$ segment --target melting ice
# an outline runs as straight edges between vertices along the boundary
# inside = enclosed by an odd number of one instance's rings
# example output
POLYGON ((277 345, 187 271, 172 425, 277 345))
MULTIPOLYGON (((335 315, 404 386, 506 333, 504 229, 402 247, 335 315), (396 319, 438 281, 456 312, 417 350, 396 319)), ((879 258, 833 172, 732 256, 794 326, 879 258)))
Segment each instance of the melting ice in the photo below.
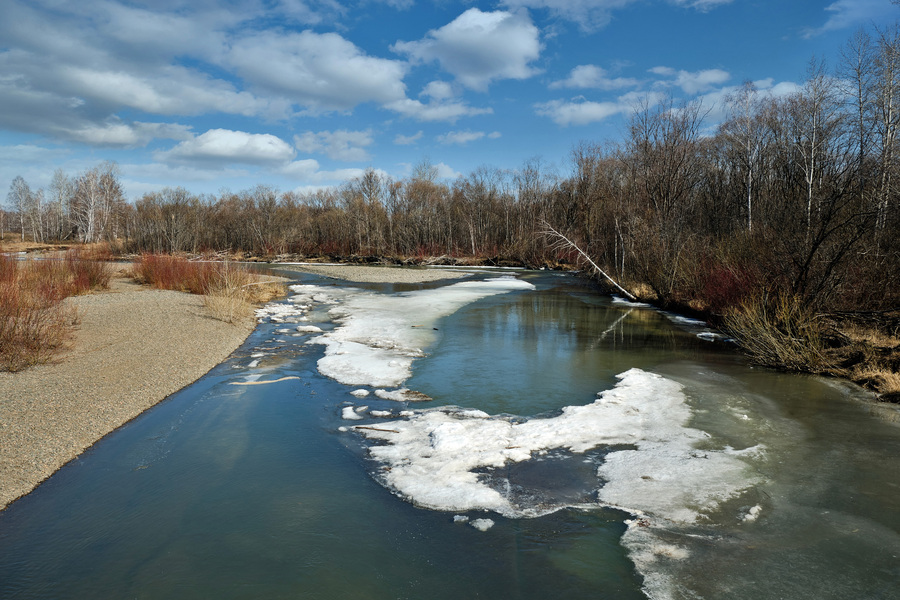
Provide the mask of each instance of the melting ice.
MULTIPOLYGON (((620 382, 589 405, 564 407, 558 416, 523 420, 507 416, 491 416, 481 411, 447 407, 414 411, 412 417, 357 431, 367 438, 384 442, 369 449, 372 457, 386 466, 381 477, 386 486, 419 506, 446 511, 490 510, 508 517, 537 516, 564 506, 521 502, 521 495, 510 495, 504 487, 490 484, 484 473, 538 457, 556 448, 578 454, 604 445, 610 450, 597 471, 597 502, 641 514, 647 513, 675 522, 689 523, 754 483, 743 459, 759 449, 736 451, 730 448, 697 450, 696 445, 709 442, 707 433, 687 426, 691 413, 679 383, 635 368, 618 376, 620 382)), ((540 500, 539 493, 523 497, 540 500)))
POLYGON ((369 385, 375 387, 397 387, 411 375, 411 366, 414 359, 424 356, 424 349, 435 340, 434 326, 440 318, 451 314, 466 304, 493 295, 535 288, 532 284, 510 277, 501 277, 480 281, 466 281, 439 288, 389 295, 357 290, 340 292, 338 288, 326 291, 314 286, 295 286, 291 289, 298 293, 297 303, 303 304, 307 297, 313 301, 335 303, 329 315, 340 326, 309 341, 326 346, 325 355, 318 363, 318 369, 324 375, 348 385, 369 385))

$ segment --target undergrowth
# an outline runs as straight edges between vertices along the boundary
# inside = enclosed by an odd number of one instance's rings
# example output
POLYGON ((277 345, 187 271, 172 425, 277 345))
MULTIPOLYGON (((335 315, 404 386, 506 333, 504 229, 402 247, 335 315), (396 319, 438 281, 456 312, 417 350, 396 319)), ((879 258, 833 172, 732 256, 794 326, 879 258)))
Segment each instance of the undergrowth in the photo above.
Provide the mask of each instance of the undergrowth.
POLYGON ((63 302, 66 297, 108 287, 112 271, 106 263, 82 259, 77 250, 72 250, 61 260, 30 260, 20 261, 6 255, 0 255, 0 370, 17 371, 47 361, 61 348, 71 332, 71 327, 77 320, 77 311, 63 302))
POLYGON ((136 281, 148 284, 155 288, 187 292, 204 296, 204 302, 215 318, 230 323, 235 323, 250 317, 254 304, 265 302, 283 293, 283 285, 267 281, 263 277, 244 266, 228 262, 211 262, 191 261, 179 256, 155 254, 145 254, 133 265, 133 276, 136 281))

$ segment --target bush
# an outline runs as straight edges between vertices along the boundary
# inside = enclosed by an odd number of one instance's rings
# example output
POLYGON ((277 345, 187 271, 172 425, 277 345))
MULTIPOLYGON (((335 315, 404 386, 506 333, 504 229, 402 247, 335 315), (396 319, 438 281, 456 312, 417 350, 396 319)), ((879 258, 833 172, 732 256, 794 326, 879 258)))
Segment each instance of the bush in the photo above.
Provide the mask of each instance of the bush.
POLYGON ((6 256, 0 256, 0 370, 18 371, 31 365, 46 362, 64 343, 76 318, 75 309, 64 305, 62 301, 73 290, 71 274, 62 261, 21 262, 6 256))
POLYGON ((205 294, 210 288, 211 283, 216 274, 217 268, 216 264, 207 262, 193 262, 181 257, 169 255, 155 254, 144 254, 133 266, 134 277, 138 282, 148 284, 155 288, 187 292, 195 294, 205 294))
POLYGON ((193 262, 181 257, 155 254, 147 254, 134 264, 133 273, 136 280, 157 288, 188 292, 204 296, 204 302, 215 318, 232 323, 248 318, 252 313, 252 304, 266 301, 284 292, 280 284, 261 282, 258 276, 243 266, 231 263, 193 262))
POLYGON ((824 353, 824 345, 822 341, 822 324, 810 310, 796 297, 780 294, 773 296, 766 294, 758 294, 749 298, 727 313, 724 320, 724 329, 735 338, 754 363, 772 367, 809 372, 823 372, 830 367, 824 353))

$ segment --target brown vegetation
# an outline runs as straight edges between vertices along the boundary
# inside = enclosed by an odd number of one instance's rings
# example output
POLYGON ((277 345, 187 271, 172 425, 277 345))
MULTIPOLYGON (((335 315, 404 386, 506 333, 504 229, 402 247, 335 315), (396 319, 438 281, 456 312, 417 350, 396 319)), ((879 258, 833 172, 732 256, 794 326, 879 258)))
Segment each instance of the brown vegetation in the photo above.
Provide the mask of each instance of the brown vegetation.
POLYGON ((145 254, 132 265, 132 276, 138 283, 144 283, 156 288, 187 292, 204 296, 204 302, 216 318, 232 324, 251 317, 253 305, 265 302, 284 293, 283 285, 252 271, 245 266, 228 262, 191 261, 181 256, 157 254, 145 254))
POLYGON ((108 287, 112 271, 106 263, 83 260, 78 250, 71 250, 61 259, 19 261, 6 255, 0 255, 0 370, 16 371, 49 360, 64 343, 77 319, 76 311, 62 303, 66 297, 108 287))

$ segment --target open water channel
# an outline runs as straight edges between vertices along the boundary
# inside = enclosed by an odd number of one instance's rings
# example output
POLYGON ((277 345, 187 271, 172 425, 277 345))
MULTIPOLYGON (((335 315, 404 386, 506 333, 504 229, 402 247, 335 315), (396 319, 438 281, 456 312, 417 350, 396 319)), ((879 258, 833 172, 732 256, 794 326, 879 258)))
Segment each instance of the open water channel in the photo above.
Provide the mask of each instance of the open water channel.
POLYGON ((240 351, 200 380, 112 434, 0 514, 0 598, 492 598, 900 598, 900 427, 895 410, 868 403, 866 393, 842 382, 752 368, 698 324, 602 296, 589 283, 559 273, 471 273, 461 280, 417 285, 350 284, 299 273, 290 299, 271 307, 240 351))

